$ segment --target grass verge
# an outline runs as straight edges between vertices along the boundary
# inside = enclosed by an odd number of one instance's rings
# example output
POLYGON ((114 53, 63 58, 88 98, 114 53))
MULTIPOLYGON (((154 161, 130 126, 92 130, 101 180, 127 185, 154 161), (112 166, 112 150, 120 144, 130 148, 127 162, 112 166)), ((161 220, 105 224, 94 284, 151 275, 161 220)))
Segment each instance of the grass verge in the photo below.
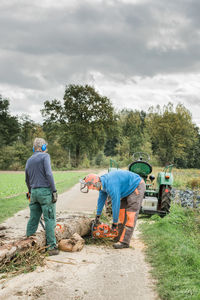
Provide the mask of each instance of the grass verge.
POLYGON ((153 276, 158 282, 157 287, 159 295, 163 300, 196 300, 200 299, 200 216, 200 212, 188 209, 185 209, 178 206, 172 206, 170 214, 163 218, 155 215, 140 225, 143 239, 147 246, 146 251, 147 260, 149 261, 152 267, 152 272, 153 276))

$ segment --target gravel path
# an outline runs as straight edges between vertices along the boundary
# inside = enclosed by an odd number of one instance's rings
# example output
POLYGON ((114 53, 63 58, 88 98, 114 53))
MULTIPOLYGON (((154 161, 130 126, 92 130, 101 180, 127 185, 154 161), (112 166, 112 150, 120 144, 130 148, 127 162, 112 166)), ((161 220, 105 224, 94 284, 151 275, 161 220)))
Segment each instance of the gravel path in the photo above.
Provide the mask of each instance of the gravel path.
MULTIPOLYGON (((38 267, 36 271, 27 274, 23 274, 8 280, 0 280, 0 299, 3 300, 51 299, 64 300, 94 299, 101 300, 123 300, 127 299, 142 300, 158 300, 159 298, 154 290, 155 286, 153 281, 150 276, 150 266, 145 262, 144 251, 144 246, 139 237, 139 233, 136 227, 131 243, 132 248, 119 250, 108 247, 89 245, 85 245, 82 251, 74 253, 62 252, 56 256, 49 257, 45 267, 38 267)), ((58 197, 57 212, 62 211, 76 212, 82 214, 93 214, 96 208, 98 192, 91 191, 87 194, 80 193, 78 184, 58 197)), ((29 210, 27 209, 18 213, 13 217, 6 221, 5 225, 16 228, 16 234, 25 234, 26 225, 29 214, 29 210)))

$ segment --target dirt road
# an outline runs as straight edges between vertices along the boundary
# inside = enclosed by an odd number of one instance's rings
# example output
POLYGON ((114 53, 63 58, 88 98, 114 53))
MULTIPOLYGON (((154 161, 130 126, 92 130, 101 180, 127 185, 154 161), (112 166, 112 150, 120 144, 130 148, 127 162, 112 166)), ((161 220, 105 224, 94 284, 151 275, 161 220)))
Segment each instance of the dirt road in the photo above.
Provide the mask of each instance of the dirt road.
MULTIPOLYGON (((149 274, 150 267, 145 263, 144 252, 143 253, 144 246, 140 240, 138 231, 136 228, 131 244, 134 248, 119 250, 101 246, 85 245, 82 251, 74 253, 62 252, 58 255, 49 257, 45 267, 38 267, 34 272, 20 275, 11 279, 0 281, 0 300, 19 300, 32 299, 81 300, 93 299, 102 300, 123 300, 127 299, 142 300, 157 300, 158 298, 154 289, 153 282, 149 274)), ((71 189, 60 196, 57 205, 57 212, 62 211, 77 212, 91 214, 95 211, 98 193, 92 190, 87 194, 80 193, 78 184, 71 189)), ((16 228, 16 235, 20 235, 25 234, 26 225, 29 214, 29 209, 20 212, 5 222, 6 226, 11 226, 16 228)))

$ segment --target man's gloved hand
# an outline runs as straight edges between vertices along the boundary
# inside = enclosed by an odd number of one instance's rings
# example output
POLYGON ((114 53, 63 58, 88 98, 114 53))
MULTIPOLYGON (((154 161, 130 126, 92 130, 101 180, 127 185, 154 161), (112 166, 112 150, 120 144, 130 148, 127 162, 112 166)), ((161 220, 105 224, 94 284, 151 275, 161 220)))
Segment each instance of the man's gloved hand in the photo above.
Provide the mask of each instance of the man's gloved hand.
POLYGON ((29 191, 28 193, 27 191, 26 196, 26 197, 30 202, 30 196, 31 196, 29 191))
POLYGON ((95 226, 96 225, 101 224, 100 220, 100 216, 97 215, 94 221, 95 226))
POLYGON ((52 194, 52 202, 55 203, 57 202, 58 196, 57 191, 54 191, 52 194))

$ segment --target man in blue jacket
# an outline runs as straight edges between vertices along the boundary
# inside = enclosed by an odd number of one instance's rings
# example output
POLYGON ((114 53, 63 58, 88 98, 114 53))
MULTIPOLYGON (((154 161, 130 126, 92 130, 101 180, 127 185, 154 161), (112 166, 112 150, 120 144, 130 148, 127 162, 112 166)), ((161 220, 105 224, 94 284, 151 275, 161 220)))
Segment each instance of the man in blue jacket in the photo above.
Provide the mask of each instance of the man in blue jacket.
POLYGON ((110 196, 112 203, 113 220, 112 229, 118 228, 119 236, 118 234, 117 242, 112 246, 116 249, 128 248, 132 236, 144 195, 145 189, 145 182, 138 174, 128 171, 120 170, 110 172, 99 177, 98 175, 94 174, 90 174, 84 178, 81 182, 81 189, 83 192, 85 188, 87 193, 89 189, 94 189, 99 191, 98 203, 97 208, 96 223, 98 223, 104 206, 106 201, 107 197, 110 196))
POLYGON ((28 222, 27 227, 26 233, 27 237, 32 235, 36 232, 42 214, 43 214, 45 225, 47 248, 49 255, 57 255, 59 251, 56 246, 55 228, 56 222, 55 203, 57 200, 57 193, 52 172, 51 168, 50 157, 48 153, 46 153, 47 149, 47 144, 44 139, 40 138, 35 138, 33 145, 33 154, 27 161, 25 169, 25 179, 28 189, 30 197, 30 218, 28 222))

